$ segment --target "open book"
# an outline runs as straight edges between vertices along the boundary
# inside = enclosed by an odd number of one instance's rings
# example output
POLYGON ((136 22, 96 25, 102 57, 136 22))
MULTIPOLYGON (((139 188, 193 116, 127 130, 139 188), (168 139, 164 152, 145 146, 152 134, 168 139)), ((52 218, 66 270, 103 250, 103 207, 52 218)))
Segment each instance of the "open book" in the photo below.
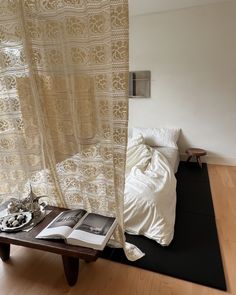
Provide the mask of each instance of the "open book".
POLYGON ((92 248, 98 250, 103 250, 107 243, 115 228, 117 224, 117 220, 113 217, 109 217, 98 214, 93 213, 89 213, 85 210, 81 209, 76 209, 74 210, 67 210, 60 213, 53 221, 37 235, 36 238, 49 239, 65 239, 66 243, 73 245, 75 245, 92 248))

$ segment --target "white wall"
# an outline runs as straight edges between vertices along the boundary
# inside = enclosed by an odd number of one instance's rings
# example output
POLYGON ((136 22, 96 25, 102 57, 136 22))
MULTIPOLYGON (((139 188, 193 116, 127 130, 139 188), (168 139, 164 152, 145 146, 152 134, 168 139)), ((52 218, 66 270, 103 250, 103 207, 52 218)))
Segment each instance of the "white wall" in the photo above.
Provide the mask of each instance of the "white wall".
POLYGON ((179 144, 181 153, 184 154, 185 149, 190 146, 203 148, 208 151, 207 162, 236 165, 236 2, 229 2, 160 13, 130 17, 130 70, 151 70, 151 99, 130 99, 130 117, 129 126, 148 127, 174 126, 182 128, 182 132, 179 144))

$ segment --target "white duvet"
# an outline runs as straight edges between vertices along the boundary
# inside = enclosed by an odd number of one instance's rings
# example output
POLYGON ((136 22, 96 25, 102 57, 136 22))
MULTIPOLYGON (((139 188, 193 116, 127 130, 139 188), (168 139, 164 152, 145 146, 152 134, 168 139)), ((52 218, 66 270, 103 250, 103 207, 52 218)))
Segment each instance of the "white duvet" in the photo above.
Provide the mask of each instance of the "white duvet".
POLYGON ((139 235, 143 235, 157 242, 162 245, 169 245, 169 244, 173 238, 174 232, 176 201, 176 179, 173 170, 165 156, 159 152, 144 144, 143 138, 141 136, 131 140, 130 139, 127 150, 126 177, 124 203, 124 213, 125 229, 127 233, 139 235))

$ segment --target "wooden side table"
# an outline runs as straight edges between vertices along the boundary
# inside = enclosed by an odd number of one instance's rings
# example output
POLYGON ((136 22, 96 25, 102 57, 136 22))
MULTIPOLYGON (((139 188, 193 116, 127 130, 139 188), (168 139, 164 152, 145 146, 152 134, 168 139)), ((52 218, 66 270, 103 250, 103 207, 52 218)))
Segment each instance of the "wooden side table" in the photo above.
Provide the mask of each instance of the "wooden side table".
POLYGON ((0 232, 0 257, 3 261, 7 261, 10 257, 10 245, 12 244, 54 253, 61 255, 65 274, 68 284, 72 287, 77 281, 79 270, 79 259, 82 259, 88 262, 96 261, 99 255, 100 251, 89 248, 77 246, 70 245, 66 244, 63 240, 51 240, 35 239, 36 235, 50 223, 58 214, 67 209, 48 206, 47 209, 52 210, 43 220, 32 229, 28 232, 21 231, 12 233, 0 232))
POLYGON ((204 149, 196 148, 188 148, 186 151, 186 152, 188 155, 187 163, 188 162, 190 161, 192 157, 196 157, 196 159, 200 167, 202 168, 201 158, 199 157, 207 155, 207 153, 204 149))

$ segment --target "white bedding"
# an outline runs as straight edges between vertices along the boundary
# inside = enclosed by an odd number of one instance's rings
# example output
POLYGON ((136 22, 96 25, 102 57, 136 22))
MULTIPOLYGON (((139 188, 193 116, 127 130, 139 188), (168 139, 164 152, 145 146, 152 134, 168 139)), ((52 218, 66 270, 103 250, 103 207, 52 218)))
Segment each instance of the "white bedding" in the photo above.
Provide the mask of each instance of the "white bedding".
MULTIPOLYGON (((126 170, 126 176, 124 202, 124 213, 125 231, 131 234, 143 235, 158 242, 160 245, 169 245, 173 237, 174 233, 176 198, 176 179, 174 173, 176 172, 179 161, 178 150, 173 148, 163 147, 153 148, 145 144, 142 136, 129 140, 127 149, 126 170)), ((56 165, 58 174, 62 180, 66 175, 63 166, 64 161, 56 165)), ((42 173, 42 178, 38 177, 40 181, 34 185, 45 186, 41 181, 46 170, 39 171, 39 177, 42 173)), ((73 158, 75 160, 76 154, 73 158)))
POLYGON ((143 235, 158 242, 160 245, 169 245, 169 244, 173 238, 174 233, 176 198, 176 180, 173 168, 165 156, 159 151, 144 144, 143 138, 140 137, 136 139, 130 140, 127 151, 126 178, 124 202, 124 214, 125 228, 127 233, 139 235, 143 235))
POLYGON ((175 173, 177 172, 180 160, 179 151, 178 149, 167 147, 155 147, 155 149, 164 155, 168 161, 174 172, 175 173))

